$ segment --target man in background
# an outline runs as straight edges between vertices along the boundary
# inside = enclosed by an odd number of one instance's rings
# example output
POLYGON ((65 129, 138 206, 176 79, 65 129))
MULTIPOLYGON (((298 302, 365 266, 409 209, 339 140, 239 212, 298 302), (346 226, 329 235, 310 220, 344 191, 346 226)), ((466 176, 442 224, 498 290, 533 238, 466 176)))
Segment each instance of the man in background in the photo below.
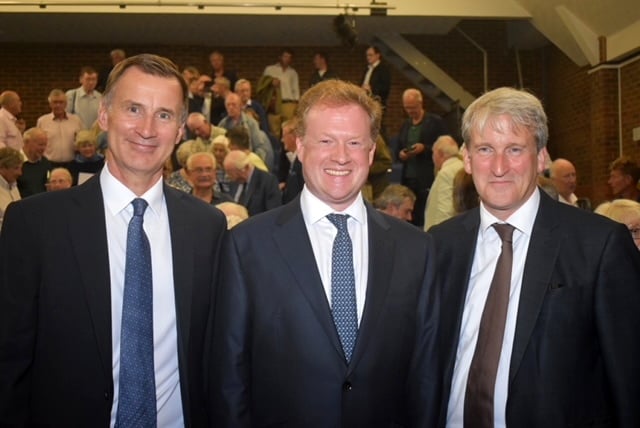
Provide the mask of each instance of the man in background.
POLYGON ((101 93, 96 90, 98 75, 97 71, 91 67, 82 67, 80 71, 80 77, 79 79, 81 86, 75 89, 70 90, 66 92, 67 103, 66 108, 66 112, 78 115, 82 121, 83 125, 83 129, 90 129, 96 121, 101 98, 101 93))
POLYGON ((566 204, 576 206, 578 198, 574 193, 576 187, 577 181, 576 169, 572 163, 565 159, 560 158, 553 161, 550 167, 550 177, 558 194, 559 201, 566 204))

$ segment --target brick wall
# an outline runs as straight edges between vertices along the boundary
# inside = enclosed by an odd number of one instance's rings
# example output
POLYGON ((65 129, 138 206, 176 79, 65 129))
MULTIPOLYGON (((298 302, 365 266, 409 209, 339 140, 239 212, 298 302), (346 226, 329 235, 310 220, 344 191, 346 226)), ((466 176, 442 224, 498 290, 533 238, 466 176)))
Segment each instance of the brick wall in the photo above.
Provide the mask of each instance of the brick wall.
MULTIPOLYGON (((575 163, 579 178, 578 195, 589 197, 596 204, 610 197, 606 183, 608 163, 618 156, 618 70, 602 70, 589 74, 589 68, 576 66, 554 46, 519 53, 523 85, 542 99, 549 117, 550 131, 549 151, 553 157, 566 157, 575 163)), ((29 126, 33 126, 38 116, 49 111, 46 98, 52 88, 70 89, 77 86, 77 75, 81 65, 92 65, 98 69, 108 66, 108 53, 112 46, 83 44, 74 45, 0 45, 3 53, 0 69, 0 90, 13 89, 20 93, 24 102, 24 114, 29 126)), ((457 30, 445 35, 405 35, 409 40, 475 96, 483 93, 482 55, 457 30)), ((237 71, 238 75, 255 82, 266 65, 276 61, 280 48, 259 46, 236 48, 217 47, 213 45, 191 46, 141 46, 132 44, 123 47, 129 54, 152 52, 172 58, 179 66, 193 65, 205 71, 208 67, 208 53, 215 47, 224 51, 227 66, 237 71)), ((519 86, 516 51, 508 46, 505 21, 462 21, 459 27, 488 51, 489 89, 501 86, 519 86)), ((631 140, 631 129, 640 125, 640 60, 620 69, 623 152, 640 161, 640 145, 631 140)), ((366 46, 360 45, 351 50, 339 46, 319 48, 328 53, 331 67, 345 80, 359 82, 365 67, 364 53, 366 46)), ((404 117, 401 105, 401 92, 412 84, 398 70, 392 69, 392 86, 386 117, 388 135, 396 135, 404 117)), ((298 70, 302 90, 306 89, 313 69, 310 58, 318 47, 295 47, 294 67, 298 70)), ((426 109, 441 113, 427 98, 426 109)))

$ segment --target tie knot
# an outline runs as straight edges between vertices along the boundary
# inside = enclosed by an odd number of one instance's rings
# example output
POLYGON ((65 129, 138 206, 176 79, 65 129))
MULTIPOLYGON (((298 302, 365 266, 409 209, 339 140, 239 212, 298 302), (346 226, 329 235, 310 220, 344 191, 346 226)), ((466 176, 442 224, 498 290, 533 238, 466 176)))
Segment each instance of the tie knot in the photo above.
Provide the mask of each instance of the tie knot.
POLYGON ((349 215, 343 214, 339 214, 331 213, 333 214, 328 214, 327 217, 332 224, 339 230, 337 231, 343 231, 347 229, 347 221, 349 217, 349 215))
POLYGON ((502 224, 498 223, 495 223, 492 225, 500 237, 503 242, 512 242, 512 236, 515 229, 512 225, 506 223, 502 224))
POLYGON ((133 205, 134 211, 134 216, 143 216, 148 204, 144 199, 140 198, 136 198, 130 203, 133 205))

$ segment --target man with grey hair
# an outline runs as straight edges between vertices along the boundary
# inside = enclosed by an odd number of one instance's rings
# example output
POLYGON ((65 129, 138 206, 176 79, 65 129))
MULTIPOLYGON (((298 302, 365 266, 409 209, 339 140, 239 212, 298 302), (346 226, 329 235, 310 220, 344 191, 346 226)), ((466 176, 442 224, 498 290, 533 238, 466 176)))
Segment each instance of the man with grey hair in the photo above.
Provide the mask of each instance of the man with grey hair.
POLYGON ((4 215, 9 204, 13 202, 22 199, 17 186, 17 180, 22 173, 22 168, 23 158, 20 152, 10 147, 0 148, 0 229, 2 228, 4 215))
POLYGON ((101 70, 99 74, 99 80, 96 89, 103 93, 106 88, 109 75, 114 68, 118 63, 122 61, 126 58, 126 54, 124 50, 120 49, 114 49, 110 51, 110 57, 111 65, 108 67, 101 70))
POLYGON ((75 137, 76 133, 84 128, 82 121, 78 115, 66 112, 67 99, 65 93, 59 89, 53 89, 48 96, 48 102, 52 112, 38 118, 36 126, 46 132, 48 141, 45 155, 54 166, 65 166, 75 158, 75 137))
POLYGON ((47 146, 47 137, 46 132, 39 128, 36 127, 26 130, 23 136, 24 140, 23 152, 25 159, 22 168, 22 173, 17 182, 21 197, 24 198, 47 190, 46 186, 50 173, 53 168, 50 162, 44 154, 47 146))
POLYGON ((373 203, 374 207, 380 211, 397 218, 410 222, 412 219, 412 213, 416 197, 414 193, 407 187, 399 184, 389 184, 373 203))
POLYGON ((424 230, 426 231, 432 226, 440 223, 452 217, 455 213, 453 202, 453 182, 456 175, 463 167, 463 163, 460 156, 457 142, 449 135, 438 137, 432 148, 432 158, 436 172, 435 178, 428 195, 425 212, 425 219, 424 230))
POLYGON ((402 168, 401 183, 411 189, 417 197, 414 209, 412 223, 422 229, 424 223, 424 213, 429 190, 434 179, 434 166, 432 158, 432 146, 439 136, 447 134, 444 123, 439 116, 426 112, 423 105, 423 97, 419 90, 411 88, 404 91, 402 98, 403 107, 408 117, 403 124, 398 136, 398 150, 397 157, 403 164, 402 168))
POLYGON ((18 117, 22 111, 22 102, 17 92, 9 90, 0 93, 0 148, 5 147, 10 147, 21 151, 23 144, 22 133, 17 125, 18 117))
MULTIPOLYGON (((409 375, 414 426, 515 427, 557 427, 597 425, 634 428, 640 420, 640 340, 640 256, 626 227, 597 215, 556 202, 539 189, 536 180, 545 167, 544 149, 548 138, 547 118, 540 101, 527 91, 500 87, 476 99, 466 110, 462 120, 464 170, 471 175, 481 200, 480 206, 429 229, 436 245, 437 272, 447 272, 437 278, 437 291, 443 305, 438 328, 439 343, 418 343, 415 372, 409 375), (434 358, 443 364, 436 370, 431 362, 434 358)), ((433 333, 432 326, 426 325, 421 333, 433 333)))
POLYGON ((574 192, 576 188, 577 178, 575 166, 569 161, 565 159, 559 158, 553 161, 550 167, 550 177, 558 193, 559 201, 566 204, 576 206, 578 199, 574 192))
POLYGON ((102 171, 79 186, 61 192, 49 192, 11 204, 4 217, 5 225, 0 240, 0 426, 56 426, 109 427, 202 427, 208 425, 205 363, 208 359, 214 292, 217 286, 220 247, 227 227, 221 211, 163 183, 163 167, 174 146, 181 141, 186 117, 187 86, 175 64, 166 58, 144 53, 119 62, 110 75, 98 117, 100 127, 108 133, 109 157, 102 171))

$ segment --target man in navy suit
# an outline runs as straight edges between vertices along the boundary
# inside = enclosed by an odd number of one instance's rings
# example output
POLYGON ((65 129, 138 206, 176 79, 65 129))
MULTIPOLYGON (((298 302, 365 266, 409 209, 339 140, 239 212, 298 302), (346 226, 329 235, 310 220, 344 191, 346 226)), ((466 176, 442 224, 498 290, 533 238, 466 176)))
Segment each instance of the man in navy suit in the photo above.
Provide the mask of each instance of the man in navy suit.
MULTIPOLYGON (((632 427, 640 426, 640 310, 640 256, 625 226, 553 200, 537 188, 537 176, 543 171, 548 133, 546 115, 539 100, 528 92, 501 87, 478 98, 464 113, 462 124, 464 168, 472 177, 481 200, 481 206, 429 229, 437 247, 436 253, 441 310, 437 355, 443 366, 434 373, 432 344, 419 345, 412 380, 414 426, 429 427, 632 427), (493 273, 504 272, 501 252, 511 247, 510 274, 504 275, 505 281, 492 281, 493 273), (514 230, 511 238, 498 235, 504 228, 514 230), (431 379, 442 377, 434 391, 431 379)), ((432 326, 426 325, 424 331, 432 333, 432 326)))
MULTIPOLYGON (((123 417, 118 404, 127 401, 132 408, 138 406, 136 395, 126 401, 122 391, 139 385, 122 376, 122 362, 142 357, 140 351, 124 352, 125 323, 122 308, 152 307, 152 352, 153 379, 140 379, 154 384, 146 410, 156 408, 144 422, 137 410, 127 415, 140 422, 120 426, 207 427, 203 359, 207 357, 220 245, 227 226, 222 214, 213 207, 186 194, 163 185, 163 164, 181 138, 186 115, 186 85, 175 65, 165 58, 144 54, 121 61, 111 73, 97 119, 102 129, 108 131, 109 155, 103 172, 82 185, 68 190, 38 195, 9 206, 0 240, 0 426, 111 426, 123 417), (127 229, 133 214, 132 202, 147 201, 143 217, 144 232, 150 244, 152 302, 131 301, 124 291, 149 280, 132 283, 129 279, 127 229)), ((137 325, 127 323, 127 335, 134 331, 137 325)))
POLYGON ((225 247, 221 287, 217 296, 212 365, 212 422, 219 427, 267 426, 321 428, 332 427, 378 427, 401 426, 406 423, 406 385, 408 368, 415 341, 415 325, 433 322, 438 312, 430 294, 432 248, 430 239, 411 225, 378 212, 363 200, 361 193, 373 159, 381 112, 381 106, 356 85, 337 80, 328 80, 317 84, 303 95, 298 108, 297 155, 303 166, 305 186, 300 195, 288 204, 250 219, 233 229, 225 247), (344 220, 338 250, 344 258, 332 255, 338 232, 333 222, 338 218, 344 220), (351 285, 337 292, 339 280, 350 270, 353 274, 351 285), (350 311, 340 311, 345 293, 349 295, 350 311), (352 255, 343 253, 346 238, 352 245, 352 255), (348 333, 341 322, 346 314, 350 318, 348 333))

